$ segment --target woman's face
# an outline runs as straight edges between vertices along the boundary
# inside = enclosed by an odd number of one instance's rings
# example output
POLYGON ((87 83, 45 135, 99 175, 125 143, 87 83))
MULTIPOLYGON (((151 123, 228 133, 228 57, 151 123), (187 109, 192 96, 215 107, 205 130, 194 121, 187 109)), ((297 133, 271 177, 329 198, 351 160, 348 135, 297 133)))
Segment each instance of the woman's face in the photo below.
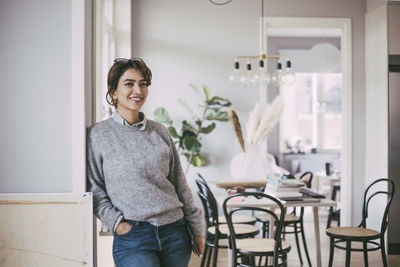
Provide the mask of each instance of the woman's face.
POLYGON ((120 77, 117 88, 113 94, 113 99, 118 100, 117 109, 123 112, 133 112, 138 113, 141 108, 145 102, 148 94, 148 89, 147 82, 144 78, 142 74, 139 70, 130 68, 120 77))

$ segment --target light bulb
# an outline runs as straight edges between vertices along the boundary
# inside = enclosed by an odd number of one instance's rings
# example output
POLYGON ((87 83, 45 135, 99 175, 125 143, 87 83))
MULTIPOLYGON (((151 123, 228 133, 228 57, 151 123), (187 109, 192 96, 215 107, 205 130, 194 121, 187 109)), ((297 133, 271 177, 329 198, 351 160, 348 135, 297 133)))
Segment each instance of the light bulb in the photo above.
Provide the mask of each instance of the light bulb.
POLYGON ((293 85, 295 83, 296 79, 296 78, 295 74, 291 68, 289 68, 284 71, 283 70, 282 79, 282 83, 287 86, 293 85))
POLYGON ((267 86, 269 83, 271 79, 270 75, 264 66, 264 61, 262 60, 260 60, 258 69, 255 73, 253 77, 253 81, 254 85, 263 86, 267 86))
POLYGON ((252 85, 254 82, 254 80, 253 75, 251 69, 251 65, 249 61, 246 66, 246 71, 242 72, 240 77, 239 79, 241 84, 248 86, 248 85, 252 85))
POLYGON ((279 86, 282 81, 282 66, 280 62, 278 62, 277 69, 274 73, 271 80, 272 80, 273 85, 278 86, 279 86))
POLYGON ((233 84, 239 84, 240 82, 241 70, 240 72, 239 66, 239 62, 235 61, 234 68, 232 72, 229 77, 229 81, 233 84))
POLYGON ((233 84, 238 84, 240 83, 240 79, 241 71, 238 69, 234 69, 232 73, 231 73, 229 77, 229 81, 233 84))
POLYGON ((285 70, 283 71, 282 76, 282 83, 287 86, 293 85, 295 83, 296 79, 295 73, 291 67, 291 62, 289 61, 287 61, 287 65, 285 70))

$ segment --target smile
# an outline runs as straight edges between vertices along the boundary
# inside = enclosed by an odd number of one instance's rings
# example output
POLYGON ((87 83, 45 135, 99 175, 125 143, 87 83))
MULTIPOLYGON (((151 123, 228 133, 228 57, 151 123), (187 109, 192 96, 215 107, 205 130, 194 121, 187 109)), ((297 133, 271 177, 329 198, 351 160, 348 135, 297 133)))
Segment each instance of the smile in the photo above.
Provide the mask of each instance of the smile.
POLYGON ((144 100, 143 99, 143 97, 129 97, 129 100, 134 101, 136 102, 144 100))

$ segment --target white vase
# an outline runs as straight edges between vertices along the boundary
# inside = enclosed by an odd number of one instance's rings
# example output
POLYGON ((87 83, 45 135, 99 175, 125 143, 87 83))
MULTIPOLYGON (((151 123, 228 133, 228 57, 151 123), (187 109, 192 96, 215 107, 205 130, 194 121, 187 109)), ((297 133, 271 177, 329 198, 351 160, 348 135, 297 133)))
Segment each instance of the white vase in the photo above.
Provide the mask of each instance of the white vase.
POLYGON ((254 151, 253 152, 243 153, 236 154, 232 159, 230 163, 230 167, 229 168, 231 177, 235 180, 261 180, 266 178, 265 170, 263 165, 264 165, 263 161, 259 154, 254 151))

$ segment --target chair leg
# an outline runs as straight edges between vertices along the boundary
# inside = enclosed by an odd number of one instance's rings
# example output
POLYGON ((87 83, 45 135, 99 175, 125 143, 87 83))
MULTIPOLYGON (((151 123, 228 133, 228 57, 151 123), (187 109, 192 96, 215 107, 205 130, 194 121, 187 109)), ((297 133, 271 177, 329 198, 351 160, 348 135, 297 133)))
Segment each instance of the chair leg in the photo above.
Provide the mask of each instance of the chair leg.
POLYGON ((209 267, 210 265, 211 259, 214 252, 215 246, 209 246, 209 249, 207 257, 206 267, 209 267))
POLYGON ((265 259, 265 267, 268 267, 268 262, 269 256, 266 256, 265 259))
POLYGON ((387 267, 387 262, 385 248, 385 243, 384 238, 383 236, 380 240, 381 250, 381 252, 383 264, 384 267, 387 267))
POLYGON ((351 250, 351 241, 346 241, 346 265, 344 266, 349 267, 350 267, 351 250))
POLYGON ((278 262, 279 258, 277 253, 274 253, 273 255, 273 259, 274 263, 273 261, 273 267, 278 267, 278 262))
POLYGON ((256 260, 255 256, 251 256, 253 257, 249 257, 249 264, 253 266, 255 266, 255 260, 256 260))
POLYGON ((285 239, 286 237, 286 226, 284 226, 283 229, 283 240, 287 240, 285 239))
POLYGON ((259 258, 258 266, 261 266, 263 257, 261 255, 259 258))
POLYGON ((329 262, 328 267, 332 267, 333 262, 334 250, 334 238, 332 237, 330 237, 330 247, 329 262))
POLYGON ((297 224, 294 225, 295 240, 298 253, 301 265, 303 265, 303 262, 300 249, 298 234, 298 231, 297 224))
POLYGON ((200 267, 204 267, 204 264, 207 257, 207 254, 209 247, 206 242, 205 246, 202 259, 201 262, 201 263, 200 267))
POLYGON ((329 209, 329 215, 328 216, 327 227, 325 228, 329 229, 331 224, 332 218, 331 214, 333 209, 332 208, 331 206, 329 209))
POLYGON ((262 238, 265 238, 266 236, 266 232, 267 224, 268 223, 264 222, 262 224, 262 238))
POLYGON ((218 249, 218 242, 219 244, 218 240, 219 241, 217 236, 216 235, 214 242, 214 252, 213 265, 211 266, 216 267, 217 265, 218 249))
POLYGON ((235 267, 237 266, 237 262, 238 258, 236 253, 235 251, 231 251, 231 264, 233 264, 229 267, 235 267))
POLYGON ((368 255, 367 246, 367 242, 365 241, 364 240, 363 245, 364 261, 365 267, 368 267, 368 255))
POLYGON ((312 266, 307 246, 306 241, 304 229, 303 221, 300 222, 301 231, 303 242, 304 248, 308 263, 310 267, 312 266))
POLYGON ((287 255, 288 254, 284 253, 282 255, 283 266, 286 267, 287 267, 287 255))

